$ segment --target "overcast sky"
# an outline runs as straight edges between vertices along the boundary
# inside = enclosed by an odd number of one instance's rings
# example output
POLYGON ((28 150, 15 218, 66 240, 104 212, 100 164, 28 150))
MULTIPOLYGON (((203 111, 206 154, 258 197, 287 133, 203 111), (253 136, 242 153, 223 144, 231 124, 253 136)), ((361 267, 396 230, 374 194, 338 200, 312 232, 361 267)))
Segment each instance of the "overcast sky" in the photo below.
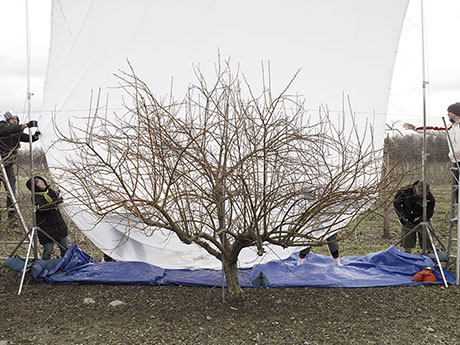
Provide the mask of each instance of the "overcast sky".
MULTIPOLYGON (((460 68, 459 64, 460 48, 460 0, 424 0, 427 38, 426 55, 429 86, 428 91, 428 124, 442 125, 441 116, 445 116, 447 105, 460 101, 460 68)), ((422 125, 422 85, 421 20, 421 0, 411 0, 405 22, 395 67, 387 119, 388 123, 399 120, 422 125)), ((26 33, 25 0, 0 0, 0 112, 11 110, 18 113, 26 111, 26 33)), ((31 46, 31 90, 34 94, 32 101, 32 111, 40 111, 49 45, 50 0, 30 0, 29 5, 29 15, 31 46)))
MULTIPOLYGON (((427 74, 427 80, 429 81, 427 103, 427 116, 428 114, 427 124, 442 125, 441 117, 447 114, 447 106, 456 102, 460 102, 460 68, 459 64, 460 48, 460 0, 424 0, 425 18, 427 74)), ((395 66, 387 119, 387 123, 398 120, 411 122, 417 125, 423 125, 422 64, 421 41, 421 0, 411 0, 404 25, 395 66)))

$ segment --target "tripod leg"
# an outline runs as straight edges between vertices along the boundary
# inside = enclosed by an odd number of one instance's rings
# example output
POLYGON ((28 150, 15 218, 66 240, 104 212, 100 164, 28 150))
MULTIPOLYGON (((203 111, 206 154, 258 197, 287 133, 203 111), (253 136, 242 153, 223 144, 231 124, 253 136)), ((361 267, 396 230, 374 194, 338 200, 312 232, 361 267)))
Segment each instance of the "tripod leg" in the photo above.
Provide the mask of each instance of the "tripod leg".
MULTIPOLYGON (((11 201, 14 208, 21 224, 24 234, 29 234, 30 232, 26 224, 25 220, 19 207, 18 202, 15 196, 15 194, 10 184, 7 171, 6 170, 3 158, 0 158, 0 169, 3 177, 3 181, 6 188, 11 201)), ((38 257, 37 252, 37 244, 34 236, 29 236, 29 242, 34 244, 33 245, 35 257, 38 257)))
MULTIPOLYGON (((19 208, 18 203, 14 194, 14 192, 9 182, 8 175, 6 171, 3 159, 1 159, 0 162, 0 167, 4 181, 3 181, 6 188, 11 201, 14 208, 21 224, 24 233, 27 233, 28 231, 27 225, 19 208)), ((32 240, 32 237, 29 239, 32 240)))
POLYGON ((66 250, 69 248, 62 245, 62 244, 58 242, 53 238, 41 229, 42 228, 37 227, 36 229, 39 231, 49 239, 55 243, 58 247, 63 249, 66 250))
MULTIPOLYGON (((26 257, 22 274, 21 281, 18 293, 19 296, 21 294, 25 277, 27 265, 28 265, 30 254, 33 242, 32 239, 29 243, 28 249, 26 257)), ((32 228, 32 230, 31 237, 33 238, 35 234, 35 228, 32 228)))
POLYGON ((434 252, 438 267, 439 267, 443 280, 445 286, 447 289, 448 285, 443 271, 443 269, 440 262, 439 257, 437 253, 436 247, 432 237, 430 227, 426 224, 425 223, 426 234, 427 234, 429 238, 434 252))
MULTIPOLYGON (((19 248, 28 237, 29 237, 32 230, 31 228, 26 234, 24 237, 15 248, 12 252, 9 257, 12 257, 19 248)), ((30 238, 29 239, 30 241, 30 238)))
POLYGON ((398 242, 393 245, 396 246, 400 244, 405 238, 415 231, 420 227, 420 224, 419 224, 413 228, 403 236, 401 238, 398 242))
POLYGON ((431 234, 443 250, 446 251, 446 248, 445 247, 438 236, 436 234, 433 228, 429 225, 431 234))

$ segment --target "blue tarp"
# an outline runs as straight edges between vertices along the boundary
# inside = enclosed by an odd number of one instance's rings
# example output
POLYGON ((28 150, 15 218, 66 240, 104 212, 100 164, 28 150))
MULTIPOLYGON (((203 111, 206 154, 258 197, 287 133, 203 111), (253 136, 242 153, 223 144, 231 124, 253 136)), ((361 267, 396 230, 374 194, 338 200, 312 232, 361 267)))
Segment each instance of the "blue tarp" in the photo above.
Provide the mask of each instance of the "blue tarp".
MULTIPOLYGON (((275 261, 258 265, 250 269, 241 269, 238 273, 241 286, 246 287, 261 285, 271 287, 361 287, 390 286, 403 286, 425 284, 442 284, 442 278, 439 270, 428 256, 403 253, 393 246, 386 250, 362 256, 341 257, 343 267, 337 267, 333 259, 328 256, 310 253, 303 264, 297 265, 297 252, 285 260, 275 261), (438 283, 419 283, 411 281, 413 276, 427 266, 433 267, 438 283)), ((197 270, 164 269, 141 262, 96 262, 86 253, 75 246, 70 246, 64 258, 45 261, 39 259, 31 268, 31 272, 35 279, 42 282, 59 284, 76 283, 144 284, 157 285, 164 285, 171 284, 193 286, 220 286, 222 274, 220 270, 201 269, 197 270)), ((24 265, 24 259, 10 258, 5 262, 5 266, 21 271, 24 265)), ((447 282, 455 285, 455 277, 444 269, 447 282)))

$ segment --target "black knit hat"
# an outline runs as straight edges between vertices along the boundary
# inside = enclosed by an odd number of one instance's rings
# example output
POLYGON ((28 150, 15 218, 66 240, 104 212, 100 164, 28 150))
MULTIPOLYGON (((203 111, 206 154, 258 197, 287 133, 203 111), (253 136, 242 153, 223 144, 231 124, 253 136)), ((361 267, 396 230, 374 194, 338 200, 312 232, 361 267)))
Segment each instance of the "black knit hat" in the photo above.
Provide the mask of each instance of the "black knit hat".
POLYGON ((458 103, 455 103, 449 106, 447 109, 448 112, 452 112, 454 114, 458 116, 460 116, 460 102, 456 102, 458 103))
MULTIPOLYGON (((413 184, 415 189, 415 190, 419 195, 423 195, 423 181, 417 181, 413 184)), ((430 191, 430 186, 427 182, 426 184, 426 192, 429 193, 430 191)))
POLYGON ((5 111, 4 118, 7 122, 9 119, 12 119, 16 117, 13 115, 8 111, 6 113, 5 111))
POLYGON ((13 115, 11 112, 7 111, 3 116, 4 116, 5 121, 7 121, 11 119, 16 119, 19 125, 19 117, 17 115, 13 115))
MULTIPOLYGON (((34 179, 35 185, 37 184, 38 180, 42 180, 47 188, 49 188, 49 187, 46 181, 43 177, 39 176, 35 176, 34 179)), ((29 178, 27 182, 26 180, 26 187, 30 190, 32 190, 31 181, 33 179, 29 178)))

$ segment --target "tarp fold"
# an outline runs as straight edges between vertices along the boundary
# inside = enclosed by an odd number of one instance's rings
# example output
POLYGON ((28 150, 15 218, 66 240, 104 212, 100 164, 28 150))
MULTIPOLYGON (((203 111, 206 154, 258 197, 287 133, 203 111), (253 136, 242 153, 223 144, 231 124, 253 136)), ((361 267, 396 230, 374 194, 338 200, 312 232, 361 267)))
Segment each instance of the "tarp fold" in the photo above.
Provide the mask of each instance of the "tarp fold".
MULTIPOLYGON (((393 246, 386 250, 373 253, 363 256, 351 256, 341 258, 343 266, 338 267, 330 256, 310 253, 301 265, 297 265, 297 252, 284 260, 273 261, 255 266, 251 269, 240 269, 238 274, 241 287, 349 287, 403 286, 423 284, 427 283, 411 281, 413 276, 427 266, 434 267, 434 273, 439 282, 427 284, 441 284, 443 280, 439 269, 428 256, 404 253, 393 246)), ((35 279, 42 282, 58 284, 79 283, 134 284, 201 286, 221 286, 222 274, 221 270, 201 269, 195 270, 173 269, 165 269, 142 262, 96 262, 86 253, 75 246, 70 246, 64 258, 45 261, 40 259, 32 266, 31 271, 35 279)), ((6 267, 21 271, 24 265, 24 260, 19 258, 9 258, 5 263, 6 267)), ((443 270, 448 283, 455 284, 455 277, 447 271, 443 270)))

